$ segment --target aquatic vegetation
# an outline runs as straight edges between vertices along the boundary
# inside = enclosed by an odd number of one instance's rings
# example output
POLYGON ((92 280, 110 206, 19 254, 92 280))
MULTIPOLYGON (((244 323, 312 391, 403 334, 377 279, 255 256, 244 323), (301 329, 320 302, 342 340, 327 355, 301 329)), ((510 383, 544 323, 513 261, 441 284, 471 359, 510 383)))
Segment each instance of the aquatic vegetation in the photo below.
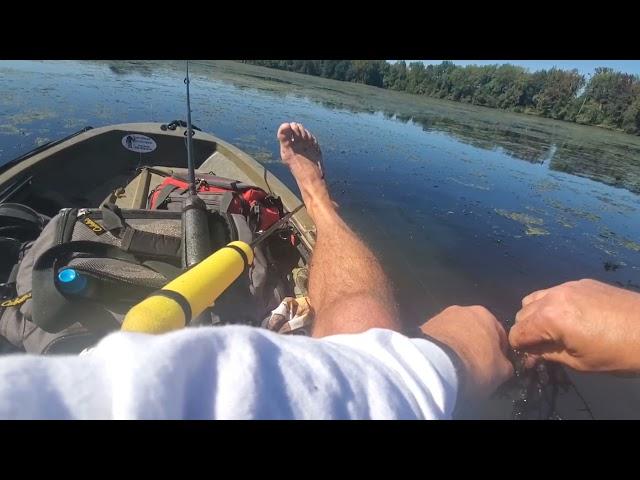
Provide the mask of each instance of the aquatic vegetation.
POLYGON ((639 243, 625 238, 621 238, 621 245, 630 250, 636 251, 640 251, 640 243, 639 243))
POLYGON ((558 219, 557 217, 557 223, 566 228, 575 228, 575 223, 570 222, 567 218, 563 217, 559 217, 558 219))
POLYGON ((535 183, 534 186, 535 190, 541 193, 552 191, 556 191, 560 189, 559 183, 546 179, 545 179, 535 183))
POLYGON ((11 135, 19 135, 22 131, 14 125, 10 124, 2 124, 4 125, 0 125, 0 134, 11 135))
POLYGON ((543 228, 529 225, 526 226, 525 234, 529 236, 545 235, 549 235, 551 233, 550 232, 543 228))
POLYGON ((496 213, 500 215, 520 223, 527 225, 543 225, 544 221, 542 219, 534 217, 524 213, 511 212, 501 209, 495 209, 496 213))
POLYGON ((602 195, 596 195, 595 197, 602 202, 606 204, 606 209, 608 210, 617 211, 623 213, 631 213, 636 211, 636 209, 628 205, 612 200, 612 199, 602 195))
POLYGON ((512 212, 502 209, 494 209, 499 215, 517 222, 523 224, 525 228, 524 234, 528 236, 550 235, 549 231, 542 227, 544 223, 543 219, 532 216, 525 213, 512 212))
POLYGON ((487 191, 491 189, 487 186, 481 185, 469 182, 465 182, 456 178, 450 177, 446 180, 450 180, 461 185, 485 191, 487 191))
POLYGON ((615 246, 622 247, 632 251, 640 252, 640 243, 628 238, 620 236, 606 227, 601 227, 597 235, 602 239, 615 246))
POLYGON ((591 212, 583 210, 570 207, 563 204, 555 200, 546 199, 545 202, 552 207, 572 216, 575 217, 594 222, 597 222, 601 220, 601 217, 591 212))
POLYGON ((47 120, 58 116, 56 113, 51 111, 37 111, 35 112, 29 112, 21 113, 5 116, 3 120, 8 121, 8 125, 23 125, 31 123, 36 121, 47 120))
POLYGON ((262 150, 256 151, 248 151, 254 159, 261 163, 278 163, 281 161, 277 158, 275 158, 271 152, 262 150))

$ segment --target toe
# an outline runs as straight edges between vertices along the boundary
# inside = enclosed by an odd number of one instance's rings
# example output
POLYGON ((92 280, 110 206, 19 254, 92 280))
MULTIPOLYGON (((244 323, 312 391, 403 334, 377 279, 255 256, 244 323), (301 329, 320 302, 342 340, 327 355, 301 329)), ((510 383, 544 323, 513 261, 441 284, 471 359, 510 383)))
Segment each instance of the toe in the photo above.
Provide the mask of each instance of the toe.
POLYGON ((320 149, 319 144, 316 137, 312 134, 310 134, 311 140, 311 142, 315 149, 319 151, 320 149))
POLYGON ((304 141, 309 142, 310 142, 311 136, 310 132, 301 125, 302 134, 301 135, 304 141))
POLYGON ((296 137, 296 140, 300 141, 302 139, 304 130, 300 124, 298 123, 292 123, 292 128, 296 137))
POLYGON ((280 142, 285 143, 291 142, 290 141, 293 133, 292 124, 288 123, 282 123, 279 128, 277 132, 277 137, 280 142))

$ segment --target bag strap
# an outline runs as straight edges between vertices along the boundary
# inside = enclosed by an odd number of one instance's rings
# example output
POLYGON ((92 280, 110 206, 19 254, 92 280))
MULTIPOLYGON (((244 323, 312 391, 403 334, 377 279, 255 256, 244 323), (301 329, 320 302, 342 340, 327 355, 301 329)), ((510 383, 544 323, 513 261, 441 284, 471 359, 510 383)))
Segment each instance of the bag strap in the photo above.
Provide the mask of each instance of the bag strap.
POLYGON ((220 204, 219 209, 222 212, 227 213, 235 196, 236 196, 235 192, 231 191, 226 191, 222 196, 220 200, 220 204))
POLYGON ((104 228, 118 237, 128 226, 124 220, 119 207, 113 203, 106 203, 101 206, 102 222, 104 228))
MULTIPOLYGON (((24 244, 17 239, 0 237, 0 251, 7 257, 12 258, 15 262, 11 268, 5 282, 0 284, 0 298, 5 299, 16 295, 16 281, 22 254, 24 244)), ((3 270, 5 273, 7 270, 3 270)))
POLYGON ((32 225, 39 230, 42 230, 46 222, 45 218, 33 209, 25 205, 14 203, 4 203, 0 205, 0 219, 5 218, 17 220, 28 223, 32 225))
POLYGON ((156 257, 179 257, 180 255, 182 242, 180 238, 148 232, 136 229, 127 224, 119 207, 114 204, 107 203, 101 206, 103 227, 115 236, 121 239, 121 244, 120 249, 126 252, 151 256, 156 257))
POLYGON ((172 192, 180 187, 176 185, 172 184, 165 184, 159 191, 154 204, 153 209, 157 209, 161 208, 165 204, 169 197, 172 192))
POLYGON ((0 205, 0 237, 8 237, 24 240, 31 240, 41 233, 49 218, 40 214, 28 206, 16 203, 5 203, 0 205))

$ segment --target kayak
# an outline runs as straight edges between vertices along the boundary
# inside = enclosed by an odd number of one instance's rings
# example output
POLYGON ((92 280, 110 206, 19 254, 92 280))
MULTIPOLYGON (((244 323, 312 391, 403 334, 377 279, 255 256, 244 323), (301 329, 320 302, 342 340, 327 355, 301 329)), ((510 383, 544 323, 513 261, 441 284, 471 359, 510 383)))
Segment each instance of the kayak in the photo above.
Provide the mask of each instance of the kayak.
MULTIPOLYGON (((90 347, 111 331, 118 330, 128 309, 192 267, 184 263, 185 233, 181 218, 188 192, 186 122, 176 121, 168 123, 130 123, 83 129, 65 138, 44 145, 0 167, 0 232, 2 300, 0 311, 0 345, 7 351, 24 351, 37 354, 78 353, 90 347)), ((308 263, 315 243, 315 226, 298 197, 286 185, 252 157, 228 142, 193 127, 192 148, 198 195, 204 201, 208 214, 207 247, 212 254, 230 241, 239 240, 251 245, 268 230, 270 238, 255 249, 255 261, 207 310, 189 322, 189 326, 220 325, 231 323, 266 326, 273 310, 298 298, 307 306, 308 263)))

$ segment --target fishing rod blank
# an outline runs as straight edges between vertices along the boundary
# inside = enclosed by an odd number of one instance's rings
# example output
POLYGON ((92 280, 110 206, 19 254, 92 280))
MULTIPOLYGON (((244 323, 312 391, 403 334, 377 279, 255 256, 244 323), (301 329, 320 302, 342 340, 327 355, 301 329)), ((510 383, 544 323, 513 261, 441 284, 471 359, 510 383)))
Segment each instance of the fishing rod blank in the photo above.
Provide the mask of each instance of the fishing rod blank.
POLYGON ((182 213, 183 237, 183 252, 182 259, 183 267, 190 268, 208 257, 211 252, 211 247, 209 231, 209 217, 204 201, 197 194, 193 153, 193 131, 191 123, 191 117, 188 60, 185 79, 187 100, 187 158, 189 182, 189 195, 185 201, 182 213))

